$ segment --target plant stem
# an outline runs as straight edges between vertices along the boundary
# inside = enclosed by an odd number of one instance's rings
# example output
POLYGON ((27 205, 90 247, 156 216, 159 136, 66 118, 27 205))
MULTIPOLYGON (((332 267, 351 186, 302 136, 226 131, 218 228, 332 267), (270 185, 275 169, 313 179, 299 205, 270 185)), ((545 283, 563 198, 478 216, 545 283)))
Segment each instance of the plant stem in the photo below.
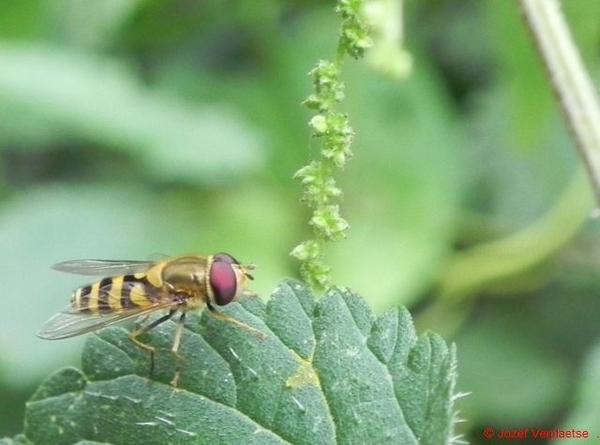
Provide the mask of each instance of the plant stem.
POLYGON ((560 9, 559 3, 555 0, 518 0, 527 26, 535 42, 568 125, 576 142, 579 152, 592 183, 596 201, 600 204, 600 110, 595 89, 586 71, 560 9))

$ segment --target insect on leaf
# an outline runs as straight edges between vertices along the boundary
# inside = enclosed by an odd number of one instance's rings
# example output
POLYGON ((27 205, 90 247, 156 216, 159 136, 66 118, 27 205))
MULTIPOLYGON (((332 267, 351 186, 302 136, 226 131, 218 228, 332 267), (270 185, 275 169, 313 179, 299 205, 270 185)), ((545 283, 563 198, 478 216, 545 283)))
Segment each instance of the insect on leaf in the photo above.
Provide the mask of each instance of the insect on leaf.
POLYGON ((192 444, 215 443, 240 444, 448 444, 453 436, 455 366, 455 351, 433 332, 417 337, 406 309, 393 309, 376 318, 362 298, 346 289, 333 289, 318 301, 301 282, 286 280, 279 285, 266 305, 258 298, 246 298, 223 309, 225 313, 267 334, 264 340, 252 332, 211 316, 206 310, 201 317, 189 316, 182 340, 179 360, 169 352, 176 323, 169 322, 149 332, 143 340, 157 348, 155 374, 148 379, 148 356, 130 341, 124 328, 112 327, 89 336, 82 357, 82 371, 66 368, 49 377, 27 404, 25 435, 35 443, 71 444, 85 439, 114 444, 192 444), (178 366, 182 369, 177 388, 168 384, 178 366))

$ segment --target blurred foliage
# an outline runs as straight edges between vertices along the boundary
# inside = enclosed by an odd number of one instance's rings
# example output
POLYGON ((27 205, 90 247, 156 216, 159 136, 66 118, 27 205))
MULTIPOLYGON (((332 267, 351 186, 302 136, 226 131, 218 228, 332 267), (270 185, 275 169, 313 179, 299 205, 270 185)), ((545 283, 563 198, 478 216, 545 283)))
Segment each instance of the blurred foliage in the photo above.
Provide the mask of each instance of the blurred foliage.
MULTIPOLYGON (((338 27, 332 2, 133 0, 5 0, 0 20, 0 244, 4 253, 0 322, 0 399, 12 409, 0 411, 0 436, 22 432, 23 405, 42 378, 58 366, 73 363, 81 350, 78 340, 50 343, 33 336, 43 320, 67 303, 69 290, 82 282, 48 271, 52 263, 75 258, 146 258, 154 254, 209 253, 223 250, 257 266, 255 290, 265 297, 283 276, 296 276, 298 265, 287 252, 309 233, 307 211, 299 204, 300 186, 290 178, 308 159, 312 146, 307 125, 309 114, 299 104, 310 91, 309 68, 333 51, 338 27)), ((385 78, 361 62, 349 62, 344 68, 347 110, 356 132, 355 159, 338 178, 344 193, 342 211, 349 224, 348 239, 328 248, 334 284, 348 286, 368 299, 376 313, 401 303, 414 307, 421 327, 440 331, 457 343, 460 390, 474 392, 460 402, 464 432, 472 443, 484 443, 482 427, 591 427, 575 408, 581 390, 600 392, 598 380, 589 377, 597 352, 584 374, 583 364, 599 340, 598 220, 583 218, 589 189, 576 183, 578 159, 513 1, 432 0, 405 4, 406 44, 414 59, 414 73, 405 83, 385 78), (489 264, 507 263, 502 249, 491 249, 483 260, 455 270, 461 259, 494 241, 510 240, 516 233, 527 248, 512 250, 511 267, 489 277, 489 264), (477 284, 445 294, 453 269, 477 284), (558 226, 568 220, 568 232, 541 232, 548 220, 558 226), (566 189, 582 199, 565 201, 566 189)), ((563 8, 593 79, 599 78, 600 2, 565 2, 563 8)))

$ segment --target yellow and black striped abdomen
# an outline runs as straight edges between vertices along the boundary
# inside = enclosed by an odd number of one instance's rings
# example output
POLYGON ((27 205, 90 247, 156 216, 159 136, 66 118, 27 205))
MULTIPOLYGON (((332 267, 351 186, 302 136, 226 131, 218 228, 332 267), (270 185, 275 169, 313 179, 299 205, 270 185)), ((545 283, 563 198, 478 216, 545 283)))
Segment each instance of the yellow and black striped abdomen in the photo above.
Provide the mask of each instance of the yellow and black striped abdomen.
POLYGON ((81 287, 74 292, 71 299, 72 307, 80 312, 85 312, 93 314, 116 312, 132 310, 152 305, 161 298, 163 292, 162 288, 156 287, 150 283, 145 272, 132 275, 124 275, 113 277, 108 277, 89 285, 81 287))

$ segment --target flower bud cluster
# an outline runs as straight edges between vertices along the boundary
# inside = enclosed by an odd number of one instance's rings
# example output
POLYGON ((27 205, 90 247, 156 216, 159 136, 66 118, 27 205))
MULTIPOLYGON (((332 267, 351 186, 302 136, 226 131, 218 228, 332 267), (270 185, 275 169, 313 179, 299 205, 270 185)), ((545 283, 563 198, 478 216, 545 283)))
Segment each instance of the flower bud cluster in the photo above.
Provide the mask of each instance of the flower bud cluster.
POLYGON ((337 241, 344 238, 349 225, 341 216, 338 202, 342 195, 342 190, 335 184, 334 171, 343 169, 352 156, 351 145, 354 139, 354 133, 349 123, 347 114, 337 111, 336 107, 344 98, 344 85, 339 78, 343 56, 347 54, 355 58, 362 57, 365 49, 371 46, 368 30, 361 17, 364 0, 339 0, 336 10, 342 20, 337 55, 335 62, 320 60, 309 74, 313 83, 313 90, 303 104, 317 113, 308 121, 314 138, 320 141, 320 156, 296 172, 294 178, 300 181, 303 187, 303 200, 313 212, 309 222, 313 229, 314 239, 303 241, 290 254, 302 262, 301 271, 304 279, 314 288, 322 290, 330 286, 330 268, 324 261, 324 243, 332 241, 337 241))

